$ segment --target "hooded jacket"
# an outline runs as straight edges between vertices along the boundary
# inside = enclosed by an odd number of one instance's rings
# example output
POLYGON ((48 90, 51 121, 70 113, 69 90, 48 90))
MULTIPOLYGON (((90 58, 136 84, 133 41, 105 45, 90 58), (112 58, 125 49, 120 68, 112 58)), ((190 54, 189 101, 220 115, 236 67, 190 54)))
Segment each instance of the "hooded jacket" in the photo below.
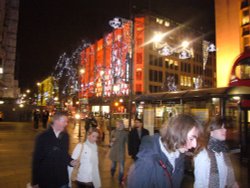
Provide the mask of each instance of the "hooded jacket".
POLYGON ((162 151, 160 146, 159 135, 152 136, 147 136, 143 137, 139 152, 137 155, 138 159, 131 167, 128 176, 128 188, 180 188, 183 177, 184 171, 184 155, 180 154, 178 158, 176 158, 175 162, 175 166, 174 170, 166 155, 162 151))

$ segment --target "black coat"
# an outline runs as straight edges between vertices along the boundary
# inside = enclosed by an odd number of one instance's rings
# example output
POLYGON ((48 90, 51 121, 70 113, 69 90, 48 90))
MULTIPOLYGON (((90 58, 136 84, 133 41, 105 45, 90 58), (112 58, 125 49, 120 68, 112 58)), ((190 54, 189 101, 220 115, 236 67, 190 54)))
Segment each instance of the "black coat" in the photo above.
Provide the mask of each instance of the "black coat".
POLYGON ((56 137, 52 128, 50 128, 37 136, 33 155, 32 170, 32 185, 40 184, 39 185, 40 188, 57 188, 68 183, 68 176, 67 167, 72 159, 68 153, 69 143, 69 135, 65 132, 61 132, 58 138, 56 137))
POLYGON ((144 136, 149 135, 149 131, 147 129, 143 128, 142 127, 141 134, 141 139, 138 134, 137 128, 134 128, 130 131, 129 136, 128 147, 129 155, 132 156, 133 159, 136 159, 136 156, 139 150, 140 144, 141 144, 141 140, 144 136))

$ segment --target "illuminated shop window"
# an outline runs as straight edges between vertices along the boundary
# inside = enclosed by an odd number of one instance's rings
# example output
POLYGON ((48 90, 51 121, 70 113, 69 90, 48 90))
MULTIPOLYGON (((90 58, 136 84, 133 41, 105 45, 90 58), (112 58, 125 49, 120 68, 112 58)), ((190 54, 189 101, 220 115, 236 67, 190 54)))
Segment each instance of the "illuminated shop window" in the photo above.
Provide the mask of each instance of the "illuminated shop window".
POLYGON ((182 75, 180 78, 180 85, 183 86, 184 84, 184 77, 182 75))
POLYGON ((164 19, 156 18, 156 23, 163 24, 164 21, 162 20, 164 19))
POLYGON ((164 25, 167 27, 171 26, 170 25, 170 22, 166 21, 165 21, 164 25))
POLYGON ((244 37, 243 40, 243 45, 244 47, 249 46, 250 46, 250 42, 249 37, 244 37))
POLYGON ((249 10, 244 10, 242 13, 242 25, 248 24, 250 20, 249 17, 249 10))
POLYGON ((142 71, 136 71, 136 80, 142 80, 142 71))
POLYGON ((136 84, 136 92, 142 92, 142 85, 140 84, 136 84))

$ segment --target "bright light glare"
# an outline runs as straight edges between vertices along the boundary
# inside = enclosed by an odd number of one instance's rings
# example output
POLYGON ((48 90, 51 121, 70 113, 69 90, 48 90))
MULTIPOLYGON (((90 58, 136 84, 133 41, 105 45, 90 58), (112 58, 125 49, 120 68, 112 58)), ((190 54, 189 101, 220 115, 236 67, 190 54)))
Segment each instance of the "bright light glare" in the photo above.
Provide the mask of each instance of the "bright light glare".
POLYGON ((80 114, 76 113, 78 114, 75 114, 75 118, 78 119, 80 119, 80 114))
POLYGON ((163 34, 158 32, 157 34, 156 32, 152 39, 152 41, 157 43, 162 41, 162 40, 164 36, 163 34))
POLYGON ((187 48, 189 46, 189 42, 187 41, 183 41, 181 46, 184 48, 187 48))
POLYGON ((85 69, 83 68, 80 69, 80 74, 84 74, 85 73, 85 69))

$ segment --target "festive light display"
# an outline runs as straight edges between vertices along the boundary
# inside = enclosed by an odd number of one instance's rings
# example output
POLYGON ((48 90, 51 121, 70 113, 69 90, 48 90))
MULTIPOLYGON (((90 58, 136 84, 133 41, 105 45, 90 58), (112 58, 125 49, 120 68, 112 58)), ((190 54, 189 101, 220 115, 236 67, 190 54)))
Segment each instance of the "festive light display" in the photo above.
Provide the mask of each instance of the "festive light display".
POLYGON ((131 53, 131 22, 126 22, 120 27, 116 29, 111 33, 107 35, 102 39, 99 40, 94 44, 82 50, 81 55, 81 67, 85 69, 85 73, 81 75, 81 84, 80 97, 90 97, 94 96, 101 97, 108 97, 113 95, 120 96, 129 95, 129 86, 127 78, 129 77, 126 67, 131 60, 129 55, 127 55, 131 53))
POLYGON ((82 44, 79 47, 74 50, 71 56, 69 56, 65 53, 62 54, 59 58, 55 67, 55 69, 52 75, 54 78, 54 88, 59 90, 59 95, 63 97, 68 95, 69 94, 74 94, 78 92, 80 87, 78 81, 78 68, 80 61, 80 56, 81 50, 90 45, 86 42, 82 40, 82 44))

